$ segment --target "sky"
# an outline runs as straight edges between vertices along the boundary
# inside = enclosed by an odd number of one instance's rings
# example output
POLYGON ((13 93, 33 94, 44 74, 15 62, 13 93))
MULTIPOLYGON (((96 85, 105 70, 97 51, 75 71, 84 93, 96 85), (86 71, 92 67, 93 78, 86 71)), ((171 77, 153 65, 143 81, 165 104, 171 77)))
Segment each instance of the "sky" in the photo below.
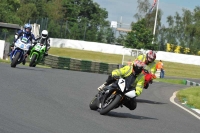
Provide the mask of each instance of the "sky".
MULTIPOLYGON (((137 0, 92 0, 95 2, 99 4, 101 8, 105 8, 108 12, 108 19, 106 20, 113 21, 118 21, 118 23, 121 19, 122 17, 122 23, 127 24, 129 24, 135 20, 133 16, 137 13, 137 9, 138 3, 137 5, 137 0)), ((182 14, 182 9, 184 8, 193 11, 193 10, 196 6, 200 6, 200 0, 159 0, 159 10, 160 8, 163 12, 163 13, 161 21, 166 27, 167 25, 166 21, 167 16, 171 15, 174 16, 176 11, 177 12, 181 14, 182 14)), ((152 6, 154 0, 149 0, 152 6)), ((154 9, 156 9, 155 7, 154 9)))

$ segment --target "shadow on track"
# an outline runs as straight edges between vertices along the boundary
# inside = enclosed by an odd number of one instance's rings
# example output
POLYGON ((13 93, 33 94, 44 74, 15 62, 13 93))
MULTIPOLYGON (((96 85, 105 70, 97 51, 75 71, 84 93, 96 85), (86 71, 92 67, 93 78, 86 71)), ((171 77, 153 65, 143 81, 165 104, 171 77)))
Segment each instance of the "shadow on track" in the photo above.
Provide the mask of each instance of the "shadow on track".
POLYGON ((139 103, 143 103, 154 104, 168 104, 166 103, 158 102, 149 100, 141 99, 137 99, 135 100, 139 103))
POLYGON ((129 113, 119 113, 111 111, 112 112, 110 112, 106 115, 112 117, 125 118, 129 118, 142 120, 145 119, 158 120, 157 118, 146 117, 144 116, 133 115, 129 113))

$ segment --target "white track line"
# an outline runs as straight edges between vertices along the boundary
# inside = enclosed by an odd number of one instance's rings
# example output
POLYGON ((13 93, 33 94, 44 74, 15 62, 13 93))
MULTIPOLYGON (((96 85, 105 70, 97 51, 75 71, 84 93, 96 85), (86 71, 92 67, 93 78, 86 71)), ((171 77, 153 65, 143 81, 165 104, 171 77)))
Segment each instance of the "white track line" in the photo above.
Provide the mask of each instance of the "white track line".
POLYGON ((170 101, 174 104, 176 105, 187 112, 196 117, 196 118, 200 120, 200 117, 194 113, 180 105, 175 102, 174 100, 176 96, 176 93, 179 91, 175 91, 177 92, 174 92, 172 96, 170 97, 170 101))

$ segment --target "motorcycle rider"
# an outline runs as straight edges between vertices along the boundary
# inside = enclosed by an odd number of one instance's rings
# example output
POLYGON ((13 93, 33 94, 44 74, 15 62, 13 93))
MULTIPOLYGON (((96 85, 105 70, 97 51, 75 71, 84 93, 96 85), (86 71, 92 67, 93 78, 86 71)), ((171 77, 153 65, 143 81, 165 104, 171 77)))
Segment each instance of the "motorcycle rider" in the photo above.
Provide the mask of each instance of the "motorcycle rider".
POLYGON ((46 50, 44 56, 48 56, 48 51, 50 48, 50 39, 48 35, 48 31, 47 30, 43 30, 41 33, 41 34, 42 35, 37 38, 36 39, 33 46, 31 46, 27 52, 28 56, 29 55, 32 48, 38 43, 42 44, 46 46, 46 50))
MULTIPOLYGON (((31 31, 32 29, 32 28, 31 24, 27 23, 24 25, 24 29, 22 30, 20 30, 15 34, 15 38, 13 42, 10 46, 11 48, 11 52, 7 55, 10 56, 13 51, 15 42, 21 37, 23 36, 24 37, 28 38, 28 41, 32 42, 31 43, 32 45, 32 43, 35 39, 34 33, 33 35, 31 31)), ((23 63, 24 66, 25 64, 27 55, 26 54, 25 58, 22 63, 23 63)))
MULTIPOLYGON (((145 54, 140 55, 135 59, 138 60, 139 60, 145 63, 146 65, 146 67, 144 69, 148 71, 150 74, 151 72, 152 78, 147 77, 149 78, 146 79, 149 79, 145 81, 145 85, 144 87, 146 90, 149 86, 149 83, 152 84, 152 80, 156 78, 155 74, 156 72, 156 62, 155 64, 156 55, 155 51, 151 50, 150 50, 145 54)), ((144 73, 145 75, 145 71, 143 71, 144 73)))
MULTIPOLYGON (((141 73, 143 69, 145 66, 144 62, 142 62, 138 60, 137 60, 135 61, 134 61, 133 65, 129 66, 129 65, 123 67, 119 69, 114 70, 113 69, 112 74, 109 75, 105 83, 104 83, 97 89, 100 91, 104 90, 104 87, 109 85, 117 80, 121 77, 125 79, 127 84, 127 88, 133 90, 131 89, 135 89, 136 93, 136 96, 139 96, 142 92, 144 84, 144 77, 143 73, 141 73)), ((135 109, 137 105, 136 98, 130 98, 132 99, 127 99, 123 104, 128 108, 131 110, 133 110, 135 109)))

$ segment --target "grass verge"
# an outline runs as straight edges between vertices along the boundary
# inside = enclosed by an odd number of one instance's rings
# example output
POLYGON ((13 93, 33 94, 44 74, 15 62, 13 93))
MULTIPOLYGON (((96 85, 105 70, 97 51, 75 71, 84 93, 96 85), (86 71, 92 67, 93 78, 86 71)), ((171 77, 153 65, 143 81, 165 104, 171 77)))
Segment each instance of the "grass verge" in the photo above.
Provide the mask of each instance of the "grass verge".
MULTIPOLYGON (((4 63, 10 63, 10 60, 6 60, 0 59, 0 64, 1 62, 4 63)), ((38 65, 35 67, 46 68, 52 68, 47 66, 42 65, 38 65)), ((25 66, 29 66, 29 62, 28 61, 25 65, 25 66)), ((18 64, 21 65, 23 64, 18 64)))
MULTIPOLYGON (((178 96, 179 101, 183 103, 183 102, 187 101, 187 106, 195 108, 200 109, 200 88, 199 86, 197 87, 191 87, 181 90, 177 93, 177 98, 178 96)), ((163 82, 167 83, 176 84, 185 84, 185 80, 177 79, 155 79, 155 81, 163 82)))
POLYGON ((187 105, 191 106, 189 107, 194 107, 198 109, 200 109, 200 88, 199 86, 197 87, 190 87, 186 89, 182 90, 180 90, 177 94, 178 99, 182 102, 183 102, 187 101, 187 105))
POLYGON ((110 63, 121 64, 122 60, 122 55, 112 54, 103 53, 99 52, 90 51, 74 49, 66 48, 52 48, 49 50, 49 54, 55 55, 63 57, 76 58, 76 59, 89 60, 93 61, 98 62, 110 63))
POLYGON ((7 63, 11 63, 9 62, 11 61, 7 60, 0 59, 0 62, 7 63))
POLYGON ((164 82, 165 83, 178 84, 183 84, 184 85, 185 84, 185 80, 181 79, 169 79, 164 78, 160 79, 155 79, 155 81, 164 82))

